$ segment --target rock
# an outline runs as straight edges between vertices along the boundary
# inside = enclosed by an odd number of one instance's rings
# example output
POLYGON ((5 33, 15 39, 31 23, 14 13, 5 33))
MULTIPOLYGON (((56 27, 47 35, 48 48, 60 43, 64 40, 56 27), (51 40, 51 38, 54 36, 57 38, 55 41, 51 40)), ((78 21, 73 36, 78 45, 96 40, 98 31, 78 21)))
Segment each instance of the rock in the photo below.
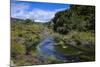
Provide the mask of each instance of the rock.
POLYGON ((73 45, 71 46, 76 46, 77 44, 77 42, 73 40, 69 40, 65 42, 67 43, 65 44, 73 45))

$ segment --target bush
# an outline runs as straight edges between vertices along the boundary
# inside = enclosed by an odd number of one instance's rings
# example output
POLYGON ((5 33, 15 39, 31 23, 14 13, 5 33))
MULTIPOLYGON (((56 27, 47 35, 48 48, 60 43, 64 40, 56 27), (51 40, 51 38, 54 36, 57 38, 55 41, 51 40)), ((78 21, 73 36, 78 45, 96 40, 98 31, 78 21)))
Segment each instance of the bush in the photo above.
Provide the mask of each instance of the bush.
POLYGON ((24 45, 15 43, 16 44, 12 44, 11 47, 12 50, 11 51, 12 55, 16 56, 19 55, 24 55, 26 53, 26 49, 24 45))
POLYGON ((71 31, 73 30, 76 31, 81 31, 79 32, 84 31, 94 31, 95 29, 95 7, 93 6, 85 6, 77 5, 79 6, 75 5, 71 5, 69 10, 68 8, 67 10, 56 13, 56 14, 52 21, 53 21, 53 29, 54 31, 62 34, 66 34, 71 31))
POLYGON ((32 20, 28 19, 26 19, 25 22, 25 24, 32 24, 34 22, 32 20))

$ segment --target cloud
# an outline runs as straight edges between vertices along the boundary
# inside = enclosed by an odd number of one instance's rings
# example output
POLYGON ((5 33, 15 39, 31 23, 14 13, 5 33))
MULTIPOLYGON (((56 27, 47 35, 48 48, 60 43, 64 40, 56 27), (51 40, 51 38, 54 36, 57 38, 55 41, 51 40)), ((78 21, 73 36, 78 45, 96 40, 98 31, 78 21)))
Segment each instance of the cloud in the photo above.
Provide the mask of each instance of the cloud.
POLYGON ((31 6, 24 3, 18 4, 13 4, 15 3, 11 4, 11 17, 23 19, 31 19, 37 22, 47 22, 51 20, 53 17, 54 19, 55 14, 59 11, 65 10, 67 8, 56 9, 52 10, 48 10, 44 9, 46 10, 37 8, 36 7, 32 8, 30 7, 31 6), (29 9, 31 8, 31 10, 29 9))
POLYGON ((18 4, 12 3, 11 6, 11 17, 23 19, 25 18, 25 13, 27 13, 27 9, 28 10, 30 6, 26 4, 22 3, 23 4, 18 4))
POLYGON ((47 22, 51 20, 55 15, 56 11, 52 11, 39 9, 34 9, 30 12, 29 13, 29 18, 33 19, 34 21, 47 22))

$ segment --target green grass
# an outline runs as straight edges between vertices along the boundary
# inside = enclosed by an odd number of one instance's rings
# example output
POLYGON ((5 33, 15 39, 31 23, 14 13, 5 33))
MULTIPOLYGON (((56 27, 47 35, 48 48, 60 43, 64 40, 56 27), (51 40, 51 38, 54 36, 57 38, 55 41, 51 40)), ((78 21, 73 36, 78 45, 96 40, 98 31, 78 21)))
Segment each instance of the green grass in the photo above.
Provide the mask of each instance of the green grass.
MULTIPOLYGON (((44 28, 45 27, 41 24, 27 24, 14 22, 13 24, 12 22, 11 29, 11 52, 12 62, 13 60, 15 64, 18 65, 25 65, 27 63, 31 65, 32 64, 32 60, 31 62, 26 61, 24 57, 26 56, 27 57, 26 60, 28 58, 26 54, 28 51, 29 56, 37 57, 36 47, 37 45, 40 41, 40 35, 42 31, 44 28), (20 57, 23 56, 23 58, 20 57)), ((32 59, 31 57, 30 59, 32 59)))
POLYGON ((95 37, 93 33, 89 32, 80 32, 75 31, 71 32, 67 34, 62 36, 63 35, 60 35, 56 37, 57 41, 56 41, 58 45, 56 45, 56 50, 66 55, 70 55, 75 56, 76 55, 80 57, 82 61, 91 61, 95 60, 95 37), (78 44, 74 45, 70 45, 70 43, 66 43, 66 41, 69 41, 72 40, 76 42, 78 44), (82 40, 84 44, 84 41, 90 43, 87 45, 82 45, 81 41, 82 43, 82 40))
POLYGON ((61 45, 57 45, 56 48, 57 51, 66 55, 77 55, 78 54, 78 50, 72 47, 67 45, 67 48, 63 48, 61 45))
MULTIPOLYGON (((57 45, 55 45, 55 49, 59 52, 63 53, 64 55, 79 56, 82 61, 93 61, 95 58, 95 46, 94 48, 95 37, 93 33, 89 32, 85 32, 71 31, 67 34, 66 35, 62 35, 58 33, 54 33, 54 31, 53 30, 48 28, 41 24, 28 24, 28 25, 23 23, 19 23, 15 22, 17 23, 12 23, 11 32, 12 36, 11 34, 12 45, 11 43, 11 49, 12 61, 16 62, 14 63, 18 65, 33 64, 33 62, 32 61, 34 60, 26 61, 26 60, 20 57, 23 56, 23 57, 27 56, 27 57, 26 59, 29 60, 27 59, 29 57, 26 55, 27 51, 30 57, 31 55, 31 59, 33 57, 37 57, 37 54, 36 47, 39 43, 41 40, 42 39, 44 38, 44 34, 43 33, 41 35, 41 32, 43 32, 44 29, 49 30, 47 31, 53 38, 54 36, 55 41, 57 45), (94 44, 90 47, 86 46, 88 45, 84 46, 81 43, 81 41, 94 42, 91 44, 94 44), (73 40, 78 43, 74 46, 71 45, 66 43, 66 41, 71 41, 69 40, 73 40), (15 55, 13 58, 14 53, 15 55), (17 61, 16 59, 17 57, 17 61)), ((60 61, 56 61, 56 59, 52 57, 50 57, 49 59, 48 57, 48 62, 46 63, 60 63, 60 61)), ((43 63, 42 61, 41 64, 43 63)))

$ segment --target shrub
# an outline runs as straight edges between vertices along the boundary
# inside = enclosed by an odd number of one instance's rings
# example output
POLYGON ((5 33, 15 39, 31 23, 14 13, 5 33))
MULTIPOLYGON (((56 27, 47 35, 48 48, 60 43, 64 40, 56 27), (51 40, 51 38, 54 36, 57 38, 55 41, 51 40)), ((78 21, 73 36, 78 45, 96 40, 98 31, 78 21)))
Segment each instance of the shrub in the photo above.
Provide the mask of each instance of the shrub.
POLYGON ((24 55, 26 53, 26 49, 24 45, 16 43, 14 44, 12 44, 11 47, 12 50, 11 51, 12 55, 16 56, 19 55, 24 55))

